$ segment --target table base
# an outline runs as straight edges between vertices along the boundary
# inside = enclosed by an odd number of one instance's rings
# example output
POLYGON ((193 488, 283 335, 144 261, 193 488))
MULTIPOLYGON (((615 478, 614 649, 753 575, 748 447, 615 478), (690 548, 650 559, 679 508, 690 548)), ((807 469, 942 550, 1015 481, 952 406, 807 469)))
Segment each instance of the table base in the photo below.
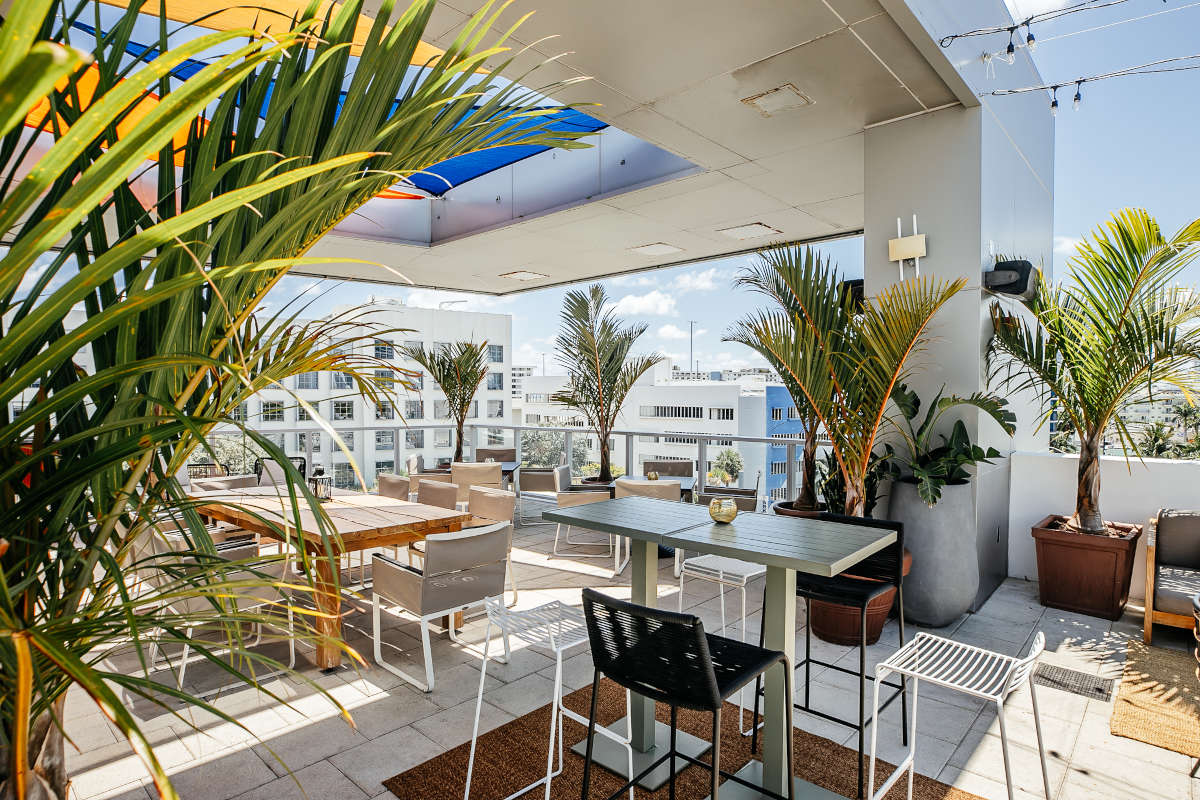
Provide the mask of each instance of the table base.
MULTIPOLYGON (((593 763, 628 779, 626 772, 628 765, 626 748, 606 736, 594 734, 593 763)), ((670 742, 670 726, 657 720, 655 726, 655 746, 644 752, 633 750, 633 765, 634 775, 639 773, 669 750, 670 742)), ((697 759, 712 748, 710 742, 678 730, 676 743, 678 751, 697 759)), ((668 782, 670 775, 670 761, 664 763, 638 781, 637 785, 650 791, 658 790, 668 782)), ((626 719, 620 719, 607 728, 623 738, 626 734, 627 724, 626 719)), ((585 738, 570 748, 575 753, 585 757, 587 739, 585 738)), ((676 759, 677 766, 694 767, 681 759, 676 759)))
MULTIPOLYGON (((793 778, 795 800, 845 800, 842 796, 824 788, 798 778, 793 778)), ((731 781, 727 780, 720 785, 720 800, 765 800, 771 796, 731 781)), ((738 777, 761 786, 762 778, 762 761, 752 760, 734 774, 738 777)), ((706 800, 712 800, 710 795, 706 800)))

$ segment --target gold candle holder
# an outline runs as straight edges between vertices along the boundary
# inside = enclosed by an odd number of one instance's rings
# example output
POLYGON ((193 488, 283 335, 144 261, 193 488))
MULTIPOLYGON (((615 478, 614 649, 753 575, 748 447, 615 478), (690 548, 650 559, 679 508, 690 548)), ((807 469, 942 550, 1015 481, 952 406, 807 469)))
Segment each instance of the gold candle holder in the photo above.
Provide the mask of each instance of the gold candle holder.
POLYGON ((708 508, 710 516, 715 522, 726 524, 732 522, 736 517, 738 513, 738 509, 736 504, 733 499, 727 498, 714 498, 710 503, 708 508))

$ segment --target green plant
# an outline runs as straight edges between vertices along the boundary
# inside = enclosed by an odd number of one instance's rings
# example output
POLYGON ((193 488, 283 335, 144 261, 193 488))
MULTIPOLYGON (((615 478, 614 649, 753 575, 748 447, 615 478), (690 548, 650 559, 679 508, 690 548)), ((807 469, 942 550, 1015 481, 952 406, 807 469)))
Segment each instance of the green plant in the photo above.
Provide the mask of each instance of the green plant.
POLYGON ((1200 408, 1189 402, 1177 404, 1174 408, 1174 414, 1185 436, 1189 435, 1194 436, 1200 435, 1200 408))
POLYGON ((608 297, 601 284, 593 284, 586 290, 572 290, 565 295, 561 315, 562 329, 556 338, 557 359, 567 372, 567 387, 553 394, 551 400, 580 412, 598 437, 600 455, 598 478, 606 483, 614 478, 610 462, 609 439, 624 401, 636 381, 663 358, 659 355, 635 355, 630 351, 646 329, 646 324, 635 324, 625 327, 608 305, 608 297))
MULTIPOLYGON (((844 508, 846 502, 844 477, 833 451, 828 449, 817 465, 816 485, 826 508, 838 513, 844 508)), ((864 480, 863 494, 864 500, 862 516, 872 517, 879 500, 879 490, 885 481, 892 477, 889 453, 872 453, 872 459, 864 480)))
POLYGON ((1144 426, 1136 441, 1137 450, 1140 457, 1161 458, 1175 458, 1180 449, 1180 443, 1176 441, 1174 429, 1161 422, 1156 422, 1144 426))
MULTIPOLYGON (((526 430, 521 432, 522 440, 522 466, 540 468, 552 468, 561 464, 565 446, 565 433, 557 431, 526 430)), ((587 446, 582 437, 574 437, 572 441, 572 450, 569 462, 573 473, 579 473, 587 461, 587 446)))
POLYGON ((439 345, 427 350, 422 343, 400 347, 401 353, 423 367, 444 393, 451 417, 456 425, 454 462, 462 462, 465 422, 477 391, 487 377, 489 364, 487 342, 478 343, 461 341, 439 345))
POLYGON ((725 335, 725 340, 740 342, 760 353, 784 380, 790 391, 798 392, 829 436, 833 455, 845 485, 844 513, 860 517, 865 513, 866 485, 875 457, 872 452, 894 388, 906 375, 909 357, 925 345, 930 320, 966 282, 919 278, 888 286, 857 309, 836 268, 811 248, 790 244, 764 250, 756 263, 741 272, 736 284, 762 293, 772 300, 776 308, 759 310, 739 322, 725 335))
POLYGON ((1137 449, 1122 414, 1124 407, 1144 397, 1154 381, 1174 385, 1190 397, 1200 386, 1196 360, 1200 353, 1200 296, 1172 284, 1200 252, 1200 219, 1167 239, 1152 216, 1142 209, 1124 209, 1079 245, 1069 262, 1070 280, 1054 287, 1042 280, 1036 297, 1023 303, 1028 314, 1015 314, 998 301, 990 306, 994 332, 988 350, 988 378, 1007 390, 1030 390, 1038 394, 1045 409, 1043 422, 1055 408, 1078 436, 1080 451, 1074 514, 1070 523, 1084 532, 1103 534, 1107 530, 1100 508, 1100 457, 1105 431, 1112 428, 1129 453, 1137 449))
MULTIPOLYGON (((150 743, 117 694, 195 705, 237 723, 201 698, 153 679, 149 643, 187 641, 208 663, 265 692, 255 675, 283 665, 253 649, 243 634, 255 626, 282 628, 287 616, 280 605, 248 610, 235 599, 247 591, 310 592, 307 580, 272 578, 270 565, 220 559, 200 514, 175 477, 190 459, 218 426, 232 426, 286 469, 288 519, 272 531, 307 561, 333 557, 335 540, 330 521, 277 446, 236 417, 245 399, 302 371, 350 372, 370 400, 392 389, 373 378, 374 358, 339 353, 332 342, 356 341, 361 323, 354 314, 334 322, 302 324, 290 308, 261 323, 255 315, 268 291, 297 263, 320 264, 302 254, 345 215, 405 175, 447 157, 509 142, 572 146, 575 135, 528 123, 542 112, 516 104, 539 97, 502 78, 503 66, 479 79, 477 68, 499 53, 507 33, 492 48, 480 45, 500 8, 472 18, 447 53, 412 79, 407 69, 433 4, 419 0, 397 19, 386 1, 362 50, 346 101, 339 101, 360 2, 348 2, 322 21, 314 4, 289 30, 220 32, 131 60, 127 52, 138 3, 85 55, 65 45, 70 26, 90 5, 21 0, 0 23, 0 223, 8 248, 0 254, 0 658, 0 797, 67 798, 62 721, 67 690, 76 684, 103 710, 143 761, 161 797, 177 797, 150 743), (289 533, 311 509, 324 542, 312 553, 289 533), (187 545, 169 554, 148 553, 147 543, 168 531, 179 533, 187 545), (116 125, 152 91, 159 97, 143 117, 116 125), (38 102, 51 109, 31 132, 18 128, 38 102), (141 669, 113 670, 107 656, 134 653, 141 669), (184 81, 172 74, 190 58, 209 62, 184 81), (63 319, 74 306, 83 309, 85 322, 67 331, 63 319), (156 198, 144 205, 138 181, 147 170, 156 198), (220 633, 215 644, 187 636, 198 625, 220 633), (30 400, 19 413, 9 414, 18 396, 30 400)), ((317 640, 313 613, 300 611, 295 636, 317 640)), ((335 443, 335 431, 313 413, 335 443)))
MULTIPOLYGON (((580 467, 579 472, 583 477, 598 477, 601 473, 601 465, 596 462, 587 462, 580 467)), ((625 473, 624 468, 618 465, 610 465, 610 474, 612 479, 622 477, 625 473)))
POLYGON ((732 448, 726 448, 721 450, 713 461, 713 467, 715 471, 722 472, 728 476, 728 481, 736 480, 738 476, 744 468, 744 462, 739 452, 732 448))
MULTIPOLYGON (((1006 410, 1007 400, 990 393, 978 392, 966 397, 955 395, 943 396, 944 386, 937 394, 919 424, 915 424, 921 407, 920 396, 903 384, 898 384, 893 391, 892 400, 902 413, 903 425, 896 425, 904 446, 901 455, 891 457, 892 478, 914 482, 921 498, 932 508, 940 499, 943 486, 964 483, 971 478, 967 468, 1003 456, 993 447, 984 449, 971 442, 964 423, 960 420, 955 421, 949 436, 940 435, 941 444, 935 444, 934 433, 943 414, 953 408, 967 406, 974 407, 995 421, 1010 436, 1015 433, 1015 416, 1006 410)), ((889 452, 894 453, 889 443, 889 452)))

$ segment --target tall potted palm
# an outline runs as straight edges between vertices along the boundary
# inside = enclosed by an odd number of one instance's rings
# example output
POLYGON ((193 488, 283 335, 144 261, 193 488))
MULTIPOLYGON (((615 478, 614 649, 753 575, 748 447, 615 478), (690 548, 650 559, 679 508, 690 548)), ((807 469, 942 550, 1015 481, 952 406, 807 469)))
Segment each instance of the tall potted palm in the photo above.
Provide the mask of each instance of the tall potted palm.
POLYGON ((609 439, 625 399, 636 381, 663 359, 659 354, 633 355, 632 348, 646 330, 646 324, 625 325, 608 306, 608 297, 601 284, 593 284, 586 290, 572 290, 566 294, 560 316, 563 327, 556 338, 557 359, 567 372, 567 387, 553 394, 551 399, 581 413, 597 436, 600 455, 599 470, 596 482, 607 483, 613 480, 609 439))
MULTIPOLYGON (((876 438, 884 422, 893 391, 908 372, 910 356, 928 341, 927 327, 934 316, 965 283, 961 280, 951 282, 927 278, 915 279, 889 286, 858 308, 831 260, 809 247, 786 245, 765 250, 737 277, 737 284, 765 295, 773 303, 736 323, 724 339, 741 343, 760 353, 798 395, 797 400, 810 407, 830 439, 832 455, 844 489, 843 513, 853 516, 865 515, 868 478, 877 467, 876 438)), ((839 605, 813 603, 813 631, 831 641, 858 643, 857 612, 849 614, 839 605)), ((868 610, 868 641, 877 641, 895 594, 875 601, 868 610)))
MULTIPOLYGON (((356 335, 350 322, 304 325, 286 310, 263 324, 255 316, 270 289, 296 264, 317 238, 373 195, 431 162, 502 143, 569 145, 577 137, 531 122, 520 86, 476 70, 499 51, 481 44, 495 16, 490 11, 471 19, 448 52, 412 78, 408 68, 434 4, 419 0, 400 17, 386 0, 360 52, 354 80, 372 88, 341 99, 348 50, 363 3, 353 0, 316 19, 317 3, 289 29, 263 36, 248 28, 210 34, 160 53, 130 43, 138 4, 87 54, 65 46, 69 26, 90 4, 26 0, 12 4, 0 26, 0 173, 0 227, 7 239, 0 257, 0 797, 67 799, 63 722, 67 690, 79 686, 128 739, 164 798, 178 797, 152 746, 124 705, 127 696, 188 703, 229 718, 197 696, 152 679, 151 641, 184 642, 234 679, 266 692, 256 676, 284 665, 251 649, 246 630, 287 628, 283 605, 251 611, 234 599, 245 590, 308 591, 297 578, 284 587, 268 566, 220 560, 196 507, 175 477, 217 426, 236 426, 286 469, 290 514, 274 533, 305 561, 306 576, 334 553, 330 520, 277 446, 239 421, 234 412, 247 397, 298 372, 329 370, 353 373, 370 399, 388 390, 373 380, 371 359, 341 353, 330 343, 356 335), (290 533, 310 509, 325 536, 323 553, 309 553, 290 533), (187 542, 167 560, 145 552, 168 527, 187 542), (115 649, 134 654, 144 668, 117 670, 104 661, 115 649), (146 207, 138 175, 149 170, 158 191, 146 207), (218 644, 189 637, 191 627, 218 629, 218 644), (83 308, 85 322, 67 331, 63 318, 71 308, 83 308)), ((323 614, 304 613, 292 635, 319 641, 323 614)))
POLYGON ((476 393, 488 375, 487 341, 478 344, 466 341, 446 343, 427 349, 421 344, 405 345, 400 352, 424 368, 441 389, 446 398, 450 414, 456 426, 454 461, 461 462, 463 453, 464 425, 476 393))
POLYGON ((1114 431, 1127 453, 1139 453, 1139 445, 1122 415, 1124 409, 1160 383, 1178 386, 1188 397, 1200 387, 1197 360, 1200 355, 1200 297, 1173 285, 1183 269, 1200 254, 1200 219, 1168 238, 1145 209, 1123 209, 1081 243, 1068 263, 1071 279, 1060 285, 1041 284, 1037 296, 1023 303, 1026 314, 1018 314, 996 301, 990 311, 995 332, 988 349, 989 377, 1004 389, 1033 391, 1042 399, 1046 417, 1055 410, 1079 436, 1079 454, 1074 514, 1050 514, 1034 527, 1042 604, 1117 620, 1128 597, 1135 545, 1142 532, 1141 525, 1106 521, 1100 509, 1100 457, 1106 431, 1114 431))

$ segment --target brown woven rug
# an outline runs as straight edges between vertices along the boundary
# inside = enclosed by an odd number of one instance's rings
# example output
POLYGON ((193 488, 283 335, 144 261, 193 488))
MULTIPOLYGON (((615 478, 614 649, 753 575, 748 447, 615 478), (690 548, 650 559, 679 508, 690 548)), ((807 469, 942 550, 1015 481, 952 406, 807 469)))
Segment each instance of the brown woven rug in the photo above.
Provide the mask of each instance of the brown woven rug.
POLYGON ((1134 739, 1200 759, 1200 682, 1197 678, 1195 657, 1187 651, 1150 647, 1139 641, 1131 641, 1127 646, 1125 664, 1110 722, 1111 734, 1134 739))
MULTIPOLYGON (((498 800, 545 775, 550 708, 549 704, 480 737, 471 796, 473 800, 498 800)), ((469 749, 468 742, 383 782, 399 800, 462 800, 469 749)), ((857 752, 798 729, 795 734, 796 775, 847 797, 857 795, 857 752)), ((551 797, 557 800, 579 800, 584 759, 571 753, 569 746, 583 738, 585 727, 568 719, 565 723, 566 758, 563 773, 553 780, 551 797)), ((734 772, 750 760, 749 739, 737 731, 737 708, 728 704, 723 719, 721 762, 724 769, 734 772)), ((915 800, 978 800, 982 799, 917 773, 914 784, 915 800)), ((709 776, 701 767, 691 767, 679 773, 677 788, 679 800, 698 800, 709 795, 709 776)), ((625 712, 624 692, 607 680, 601 684, 598 716, 600 724, 611 724, 625 712)), ((679 729, 707 739, 711 730, 711 715, 695 712, 679 711, 679 729)), ((591 798, 605 798, 618 788, 623 781, 601 767, 592 771, 591 798)), ((586 716, 590 699, 590 687, 567 695, 565 706, 586 716)), ((638 800, 668 798, 668 788, 651 793, 638 789, 638 800)), ((888 800, 905 798, 906 780, 901 779, 888 795, 888 800)), ((891 773, 892 766, 879 763, 877 780, 882 780, 891 773)), ((668 710, 660 704, 657 717, 666 722, 668 710)), ((541 788, 528 796, 541 798, 541 788)))

